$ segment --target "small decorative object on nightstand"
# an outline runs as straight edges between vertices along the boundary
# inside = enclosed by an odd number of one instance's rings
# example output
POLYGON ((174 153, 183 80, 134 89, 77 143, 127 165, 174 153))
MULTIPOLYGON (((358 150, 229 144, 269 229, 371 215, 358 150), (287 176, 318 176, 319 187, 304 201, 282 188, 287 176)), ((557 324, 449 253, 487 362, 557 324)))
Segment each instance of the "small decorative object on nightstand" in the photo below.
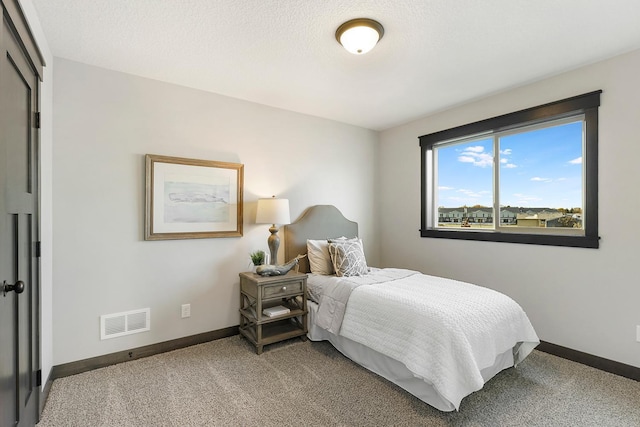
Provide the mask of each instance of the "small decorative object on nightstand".
POLYGON ((252 271, 256 272, 255 271, 257 267, 265 264, 265 252, 261 250, 259 250, 250 253, 250 257, 251 261, 252 271))
POLYGON ((240 279, 240 323, 239 332, 255 346, 257 354, 262 354, 264 344, 266 345, 299 336, 306 341, 307 325, 306 274, 293 272, 280 276, 262 276, 249 272, 239 273, 240 279), (275 308, 266 312, 274 311, 285 314, 270 316, 264 315, 264 309, 275 308))
POLYGON ((298 265, 299 259, 306 257, 308 255, 299 255, 290 261, 286 264, 282 265, 262 265, 257 267, 255 271, 258 274, 262 276, 278 276, 285 275, 291 270, 298 265))

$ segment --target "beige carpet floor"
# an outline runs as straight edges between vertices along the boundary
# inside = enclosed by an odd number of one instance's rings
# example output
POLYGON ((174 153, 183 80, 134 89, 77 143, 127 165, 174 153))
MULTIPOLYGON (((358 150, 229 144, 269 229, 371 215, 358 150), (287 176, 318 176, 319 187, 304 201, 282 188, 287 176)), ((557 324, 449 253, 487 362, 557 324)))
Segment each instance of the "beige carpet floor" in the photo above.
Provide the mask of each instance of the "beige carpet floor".
POLYGON ((486 384, 484 388, 464 399, 459 412, 443 413, 431 407, 380 377, 353 363, 327 343, 302 342, 298 339, 265 347, 264 353, 258 356, 244 339, 235 336, 228 338, 55 380, 52 386, 39 427, 106 426, 426 426, 640 426, 640 383, 540 352, 534 351, 519 367, 503 371, 486 384))

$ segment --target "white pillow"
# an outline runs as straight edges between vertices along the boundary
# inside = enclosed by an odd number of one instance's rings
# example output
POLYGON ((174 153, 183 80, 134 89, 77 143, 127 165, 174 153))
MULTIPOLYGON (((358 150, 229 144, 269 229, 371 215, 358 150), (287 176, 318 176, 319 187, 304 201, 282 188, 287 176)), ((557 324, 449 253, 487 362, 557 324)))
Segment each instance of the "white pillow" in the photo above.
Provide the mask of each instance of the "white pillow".
MULTIPOLYGON (((328 240, 313 240, 307 239, 307 254, 311 273, 323 275, 334 275, 335 272, 329 252, 328 247, 328 240)), ((346 240, 345 236, 330 240, 346 240)))

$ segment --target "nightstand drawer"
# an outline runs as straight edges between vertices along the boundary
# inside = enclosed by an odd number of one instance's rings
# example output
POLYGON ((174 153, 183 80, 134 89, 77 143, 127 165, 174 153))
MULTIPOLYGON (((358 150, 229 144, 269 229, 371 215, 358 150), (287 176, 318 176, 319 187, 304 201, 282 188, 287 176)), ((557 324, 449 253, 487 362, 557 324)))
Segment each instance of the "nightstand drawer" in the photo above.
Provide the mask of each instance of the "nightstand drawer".
POLYGON ((271 285, 267 285, 263 287, 263 298, 276 298, 281 296, 285 296, 302 292, 303 286, 302 280, 298 282, 290 282, 271 285))

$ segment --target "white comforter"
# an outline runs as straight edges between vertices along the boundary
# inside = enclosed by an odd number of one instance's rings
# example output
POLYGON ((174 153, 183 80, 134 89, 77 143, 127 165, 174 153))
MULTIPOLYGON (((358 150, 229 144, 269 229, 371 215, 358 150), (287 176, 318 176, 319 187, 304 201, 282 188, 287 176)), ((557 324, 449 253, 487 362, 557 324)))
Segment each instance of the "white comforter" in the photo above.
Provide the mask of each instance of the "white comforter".
POLYGON ((410 270, 384 269, 362 278, 342 278, 324 279, 324 284, 318 288, 311 279, 310 286, 319 301, 317 324, 327 330, 339 327, 339 334, 401 362, 417 376, 431 384, 441 395, 458 409, 462 398, 484 386, 480 370, 493 365, 497 356, 514 347, 514 364, 523 360, 539 342, 538 338, 528 318, 520 306, 504 294, 472 284, 421 274, 410 270), (373 280, 377 276, 381 282, 373 280))

